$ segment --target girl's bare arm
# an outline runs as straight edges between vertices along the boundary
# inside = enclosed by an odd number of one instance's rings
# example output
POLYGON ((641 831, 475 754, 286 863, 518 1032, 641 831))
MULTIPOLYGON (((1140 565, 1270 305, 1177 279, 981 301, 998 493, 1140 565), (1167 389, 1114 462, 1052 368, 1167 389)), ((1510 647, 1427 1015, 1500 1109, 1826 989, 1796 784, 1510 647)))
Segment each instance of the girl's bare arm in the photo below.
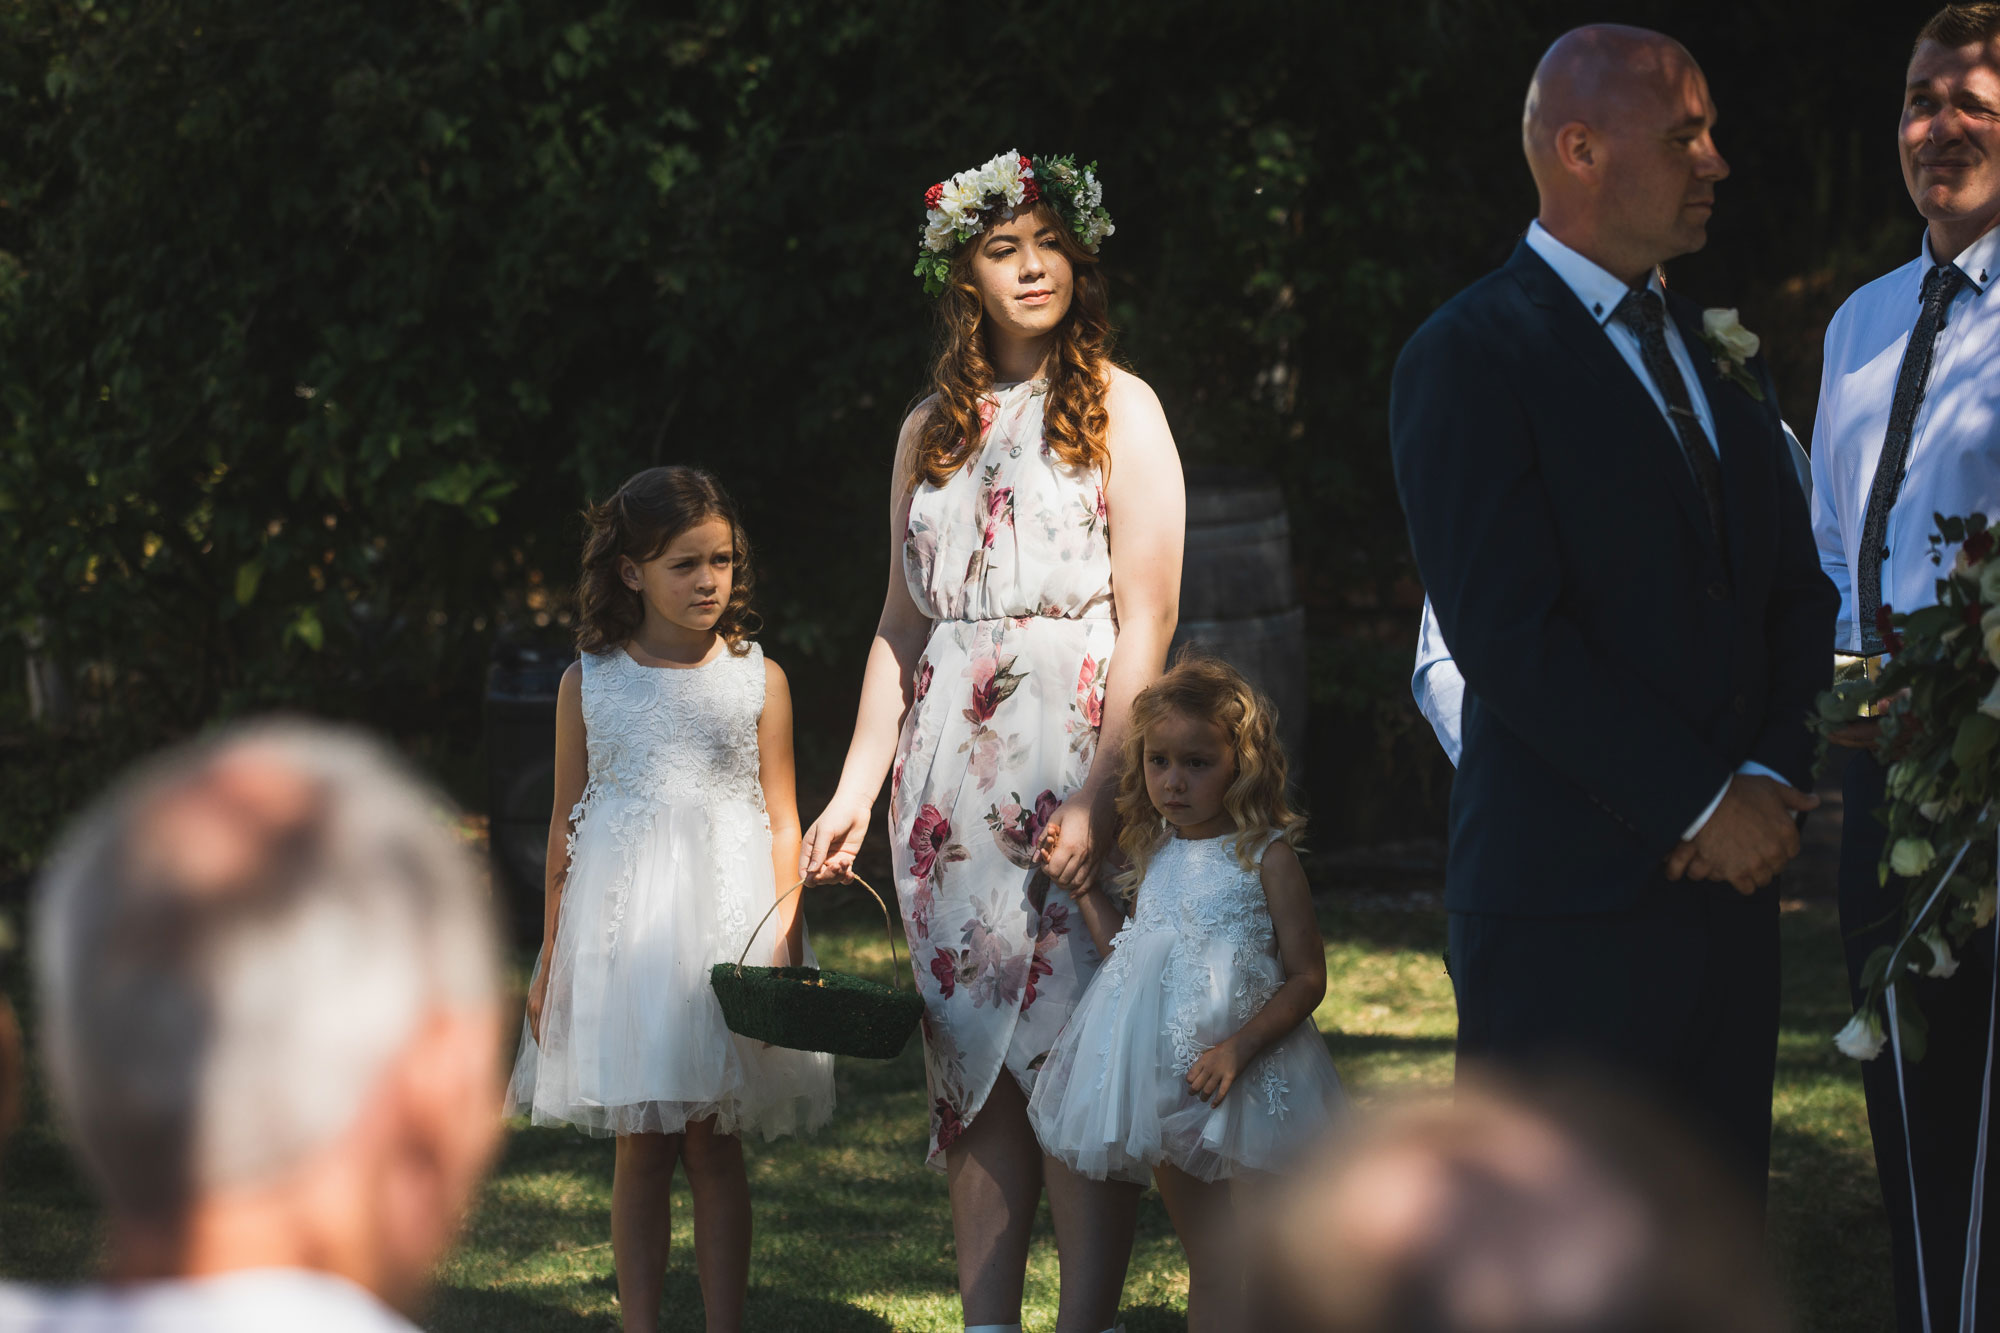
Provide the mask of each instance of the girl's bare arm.
POLYGON ((572 811, 583 795, 588 779, 587 738, 581 707, 581 662, 570 665, 558 685, 555 736, 555 771, 554 794, 545 860, 544 929, 541 967, 528 997, 528 1017, 533 1034, 539 1041, 541 1016, 549 981, 549 969, 557 933, 561 901, 569 868, 569 842, 572 811))

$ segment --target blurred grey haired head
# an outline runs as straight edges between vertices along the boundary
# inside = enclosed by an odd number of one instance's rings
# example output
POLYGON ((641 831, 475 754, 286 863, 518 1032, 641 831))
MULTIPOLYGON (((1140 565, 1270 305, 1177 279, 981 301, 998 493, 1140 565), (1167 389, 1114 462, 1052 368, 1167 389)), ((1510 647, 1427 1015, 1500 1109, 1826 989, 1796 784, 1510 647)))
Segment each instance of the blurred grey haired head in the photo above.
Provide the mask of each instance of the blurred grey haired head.
POLYGON ((334 1139, 349 1125, 388 1064, 432 1014, 494 1005, 499 987, 497 935, 484 874, 454 829, 443 800, 382 746, 352 731, 303 721, 262 721, 166 752, 133 771, 71 827, 37 888, 32 934, 45 1058, 54 1096, 83 1155, 113 1206, 139 1216, 170 1214, 205 1192, 269 1181, 334 1139))

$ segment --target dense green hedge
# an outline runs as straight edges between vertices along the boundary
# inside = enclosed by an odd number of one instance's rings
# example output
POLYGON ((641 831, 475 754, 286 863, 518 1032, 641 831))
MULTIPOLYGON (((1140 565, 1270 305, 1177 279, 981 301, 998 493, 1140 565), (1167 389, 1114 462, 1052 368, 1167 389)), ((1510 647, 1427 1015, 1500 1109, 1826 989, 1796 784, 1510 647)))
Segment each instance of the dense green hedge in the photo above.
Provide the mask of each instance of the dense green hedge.
MULTIPOLYGON (((1387 757, 1411 724, 1395 685, 1413 592, 1382 441, 1387 369, 1402 338, 1442 296, 1502 256, 1533 208, 1512 125, 1535 52, 1583 11, 1578 4, 1115 3, 621 3, 602 0, 0 0, 0 628, 39 629, 79 684, 83 735, 129 747, 274 702, 361 718, 413 739, 445 769, 476 767, 479 673, 494 633, 553 616, 573 562, 578 504, 643 464, 683 458, 716 467, 743 500, 766 567, 767 640, 800 682, 809 782, 839 748, 882 573, 884 473, 897 418, 920 388, 929 314, 910 271, 924 185, 1007 147, 1098 158, 1119 230, 1106 248, 1126 358, 1159 388, 1188 457, 1264 465, 1288 484, 1318 657, 1315 706, 1387 757)), ((1801 32, 1782 0, 1723 5, 1628 4, 1628 16, 1678 25, 1713 74, 1740 180, 1725 187, 1716 244, 1685 279, 1771 332, 1792 401, 1811 393, 1818 322, 1868 265, 1914 247, 1890 156, 1905 17, 1868 6, 1801 32)))

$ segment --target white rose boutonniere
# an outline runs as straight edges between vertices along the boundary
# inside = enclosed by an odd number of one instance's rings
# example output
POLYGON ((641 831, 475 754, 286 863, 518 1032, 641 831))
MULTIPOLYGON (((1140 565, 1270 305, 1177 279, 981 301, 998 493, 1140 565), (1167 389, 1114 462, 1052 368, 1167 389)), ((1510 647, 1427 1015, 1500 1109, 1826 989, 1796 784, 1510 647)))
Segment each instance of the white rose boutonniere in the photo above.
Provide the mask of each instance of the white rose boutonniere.
POLYGON ((1748 371, 1748 361, 1757 355, 1761 347, 1761 339, 1742 325, 1736 309, 1708 308, 1703 311, 1703 340, 1713 356, 1719 374, 1734 383, 1759 403, 1765 400, 1762 384, 1748 371))

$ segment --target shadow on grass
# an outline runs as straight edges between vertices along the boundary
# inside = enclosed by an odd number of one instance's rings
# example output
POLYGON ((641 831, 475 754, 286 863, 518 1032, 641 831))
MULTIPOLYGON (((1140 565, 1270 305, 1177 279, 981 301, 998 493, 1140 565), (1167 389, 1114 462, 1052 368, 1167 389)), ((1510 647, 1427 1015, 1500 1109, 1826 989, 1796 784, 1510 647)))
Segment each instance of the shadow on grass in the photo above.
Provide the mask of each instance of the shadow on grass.
POLYGON ((1890 1238, 1870 1155, 1816 1133, 1779 1126, 1773 1136, 1774 1175, 1769 1230, 1771 1245, 1796 1306, 1798 1327, 1818 1333, 1870 1333, 1896 1327, 1890 1283, 1890 1238))
MULTIPOLYGON (((578 1314, 539 1296, 517 1291, 458 1288, 442 1290, 423 1324, 434 1333, 482 1333, 496 1329, 517 1333, 595 1333, 615 1325, 615 1316, 578 1314)), ((892 1326, 879 1315, 847 1304, 754 1285, 749 1293, 744 1324, 763 1333, 890 1333, 892 1326)), ((670 1333, 698 1330, 703 1326, 703 1307, 698 1282, 691 1273, 678 1270, 668 1273, 662 1304, 662 1327, 670 1333)), ((608 1276, 583 1284, 594 1288, 615 1290, 615 1282, 608 1276)))
POLYGON ((1403 1053, 1449 1054, 1456 1049, 1456 1039, 1451 1036, 1408 1036, 1337 1031, 1326 1035, 1325 1039, 1331 1053, 1338 1057, 1343 1055, 1356 1056, 1403 1053))
POLYGON ((1121 1322, 1127 1333, 1186 1333, 1188 1325, 1185 1312, 1163 1305, 1149 1304, 1144 1306, 1126 1307, 1121 1310, 1121 1322))
POLYGON ((528 1333, 602 1333, 610 1324, 605 1318, 581 1315, 523 1293, 503 1290, 440 1288, 421 1324, 425 1329, 440 1333, 475 1332, 500 1329, 528 1333))

